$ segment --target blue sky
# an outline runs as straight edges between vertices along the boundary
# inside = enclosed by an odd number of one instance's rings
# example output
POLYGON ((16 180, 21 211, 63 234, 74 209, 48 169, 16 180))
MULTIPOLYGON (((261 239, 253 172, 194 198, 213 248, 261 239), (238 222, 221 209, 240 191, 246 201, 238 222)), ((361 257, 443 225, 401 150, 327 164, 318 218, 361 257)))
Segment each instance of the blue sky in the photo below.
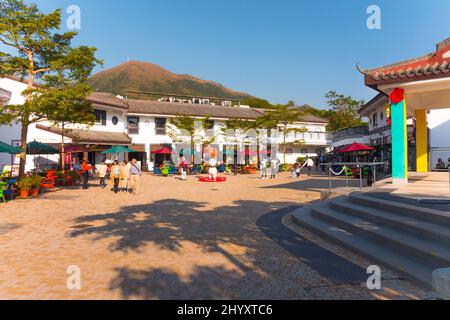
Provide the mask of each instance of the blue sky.
POLYGON ((98 56, 104 60, 104 68, 112 67, 129 59, 153 62, 176 73, 185 73, 221 83, 225 86, 279 103, 293 99, 298 104, 308 103, 320 108, 326 108, 324 94, 331 89, 360 99, 368 100, 377 93, 363 86, 362 76, 354 69, 357 62, 366 68, 375 67, 431 52, 439 41, 449 37, 450 0, 334 0, 297 1, 231 0, 129 0, 125 1, 113 0, 34 0, 42 10, 48 11, 59 7, 65 9, 73 3, 81 8, 81 29, 75 43, 94 46, 99 49, 98 56), (369 30, 366 26, 367 15, 366 10, 370 4, 377 4, 381 9, 382 30, 369 30))

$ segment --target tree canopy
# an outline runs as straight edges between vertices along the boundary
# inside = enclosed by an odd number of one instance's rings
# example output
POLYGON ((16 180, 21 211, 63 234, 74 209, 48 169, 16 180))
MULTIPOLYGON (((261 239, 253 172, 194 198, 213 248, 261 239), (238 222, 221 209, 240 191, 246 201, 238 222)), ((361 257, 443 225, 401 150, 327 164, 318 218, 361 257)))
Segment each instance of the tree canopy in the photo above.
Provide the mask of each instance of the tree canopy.
POLYGON ((35 4, 26 5, 22 0, 2 0, 0 4, 0 43, 12 49, 13 54, 0 51, 0 76, 9 75, 17 76, 26 81, 28 88, 22 93, 26 99, 24 105, 10 105, 3 107, 0 111, 0 123, 7 124, 19 120, 22 126, 21 135, 20 175, 23 175, 26 158, 26 149, 28 126, 42 119, 47 119, 58 122, 75 120, 82 123, 91 121, 92 106, 84 101, 91 89, 85 84, 96 65, 102 62, 95 57, 96 48, 84 46, 73 48, 70 43, 78 33, 74 32, 58 33, 62 22, 60 8, 48 14, 40 12, 35 4))

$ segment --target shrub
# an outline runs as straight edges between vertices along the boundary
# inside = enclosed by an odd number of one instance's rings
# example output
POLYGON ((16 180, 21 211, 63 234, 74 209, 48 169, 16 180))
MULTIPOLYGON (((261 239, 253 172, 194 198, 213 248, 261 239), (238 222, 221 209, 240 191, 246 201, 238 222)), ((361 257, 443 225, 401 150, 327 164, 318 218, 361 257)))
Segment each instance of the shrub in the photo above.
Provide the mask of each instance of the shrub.
POLYGON ((34 175, 29 177, 32 186, 31 187, 32 190, 40 189, 42 181, 44 180, 44 178, 38 175, 34 175))
POLYGON ((27 176, 26 177, 22 177, 17 183, 18 188, 22 191, 30 191, 32 190, 34 186, 34 182, 32 178, 27 176))

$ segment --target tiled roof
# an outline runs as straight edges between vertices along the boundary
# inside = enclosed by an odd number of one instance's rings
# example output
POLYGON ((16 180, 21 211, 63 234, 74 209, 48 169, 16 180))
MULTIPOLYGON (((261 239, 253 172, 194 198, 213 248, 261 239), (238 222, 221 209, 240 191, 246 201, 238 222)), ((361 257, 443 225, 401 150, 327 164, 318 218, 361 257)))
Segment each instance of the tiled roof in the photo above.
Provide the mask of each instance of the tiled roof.
POLYGON ((234 107, 215 106, 209 105, 192 104, 174 103, 162 102, 147 100, 137 100, 132 99, 127 100, 129 107, 129 113, 140 114, 165 115, 179 115, 218 118, 223 119, 255 119, 263 115, 261 111, 257 109, 234 107))
POLYGON ((365 81, 367 86, 374 86, 380 84, 384 84, 400 82, 404 82, 420 80, 424 80, 443 77, 450 77, 450 37, 436 45, 436 51, 421 57, 411 59, 370 70, 364 70, 358 67, 359 71, 365 75, 365 81))
MULTIPOLYGON (((115 132, 95 131, 87 130, 72 129, 66 131, 65 135, 73 140, 78 143, 83 144, 111 144, 128 145, 132 143, 132 139, 125 133, 115 132)), ((57 134, 61 134, 61 130, 60 128, 44 126, 37 123, 36 128, 57 134)))
POLYGON ((128 108, 126 101, 115 96, 113 94, 101 92, 93 92, 87 97, 87 101, 98 104, 107 105, 124 109, 128 108))

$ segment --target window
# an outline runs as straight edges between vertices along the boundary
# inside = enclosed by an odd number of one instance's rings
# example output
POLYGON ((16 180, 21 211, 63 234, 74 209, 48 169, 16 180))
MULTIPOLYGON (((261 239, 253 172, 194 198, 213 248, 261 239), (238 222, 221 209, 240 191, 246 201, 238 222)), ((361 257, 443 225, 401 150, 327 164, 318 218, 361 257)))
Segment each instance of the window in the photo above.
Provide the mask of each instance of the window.
POLYGON ((376 111, 373 115, 373 122, 372 120, 373 126, 377 126, 378 122, 378 119, 376 111))
POLYGON ((166 127, 167 119, 165 118, 155 118, 155 131, 156 135, 165 135, 166 133, 166 127))
POLYGON ((308 154, 308 150, 306 149, 302 149, 301 152, 301 154, 308 154))
POLYGON ((380 112, 380 120, 383 120, 384 116, 384 113, 382 112, 380 112))
POLYGON ((118 117, 117 116, 113 116, 112 119, 112 123, 113 125, 117 125, 118 123, 118 117))
POLYGON ((139 134, 139 117, 133 117, 131 116, 127 118, 128 126, 127 126, 129 135, 130 134, 139 134))
POLYGON ((93 113, 96 118, 95 124, 98 125, 106 126, 106 111, 100 110, 99 110, 94 109, 93 113))

